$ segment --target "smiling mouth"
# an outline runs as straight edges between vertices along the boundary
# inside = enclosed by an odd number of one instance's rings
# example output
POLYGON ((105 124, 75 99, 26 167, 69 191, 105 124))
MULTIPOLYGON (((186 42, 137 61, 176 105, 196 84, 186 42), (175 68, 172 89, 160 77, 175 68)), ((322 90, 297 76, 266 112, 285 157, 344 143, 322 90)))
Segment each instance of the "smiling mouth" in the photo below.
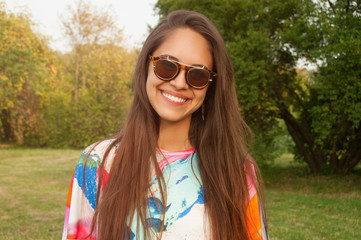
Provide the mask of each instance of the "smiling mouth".
POLYGON ((163 92, 161 92, 164 97, 173 102, 179 103, 183 103, 187 101, 187 99, 176 97, 167 93, 166 93, 162 91, 163 92))

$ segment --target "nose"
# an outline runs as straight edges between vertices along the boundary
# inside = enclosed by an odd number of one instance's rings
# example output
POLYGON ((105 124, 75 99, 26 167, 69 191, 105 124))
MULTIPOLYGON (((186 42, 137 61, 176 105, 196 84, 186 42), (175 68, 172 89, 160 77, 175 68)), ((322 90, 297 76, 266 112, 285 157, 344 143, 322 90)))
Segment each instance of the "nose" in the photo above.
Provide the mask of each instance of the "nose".
POLYGON ((189 88, 189 86, 186 81, 186 70, 184 69, 180 69, 177 76, 173 79, 170 82, 171 85, 178 90, 187 89, 189 88))

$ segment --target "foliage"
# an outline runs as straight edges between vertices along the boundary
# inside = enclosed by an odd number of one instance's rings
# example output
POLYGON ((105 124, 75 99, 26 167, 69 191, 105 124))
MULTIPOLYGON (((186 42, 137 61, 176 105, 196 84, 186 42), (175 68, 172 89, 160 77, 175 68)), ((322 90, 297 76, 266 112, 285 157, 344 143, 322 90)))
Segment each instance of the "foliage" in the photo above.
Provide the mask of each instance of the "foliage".
POLYGON ((68 53, 61 56, 62 64, 60 71, 61 77, 64 80, 57 83, 59 84, 54 90, 53 96, 50 98, 44 113, 44 118, 48 124, 46 125, 47 133, 44 139, 47 145, 58 147, 83 147, 116 132, 120 128, 131 100, 130 81, 137 54, 133 51, 129 51, 121 47, 110 45, 94 45, 84 46, 84 53, 80 70, 80 78, 87 82, 79 91, 78 103, 75 105, 74 98, 73 66, 74 64, 73 52, 68 53))
POLYGON ((75 28, 72 35, 68 35, 73 44, 73 51, 66 53, 51 52, 44 38, 32 30, 33 26, 30 18, 22 14, 16 15, 6 12, 1 7, 0 24, 0 88, 0 142, 13 142, 30 146, 44 146, 82 148, 117 131, 121 125, 131 99, 130 81, 137 54, 135 50, 128 50, 121 46, 121 30, 117 28, 111 16, 105 12, 94 12, 90 5, 83 4, 80 12, 67 12, 73 16, 68 23, 64 19, 64 24, 75 28), (84 18, 80 17, 79 13, 83 14, 84 18), (71 21, 75 20, 83 20, 76 22, 71 21))
POLYGON ((349 172, 361 161, 361 53, 361 5, 360 1, 341 1, 325 2, 324 0, 323 4, 329 7, 318 7, 320 17, 323 21, 319 23, 320 31, 323 40, 319 43, 318 48, 309 50, 311 56, 318 54, 322 62, 319 65, 319 72, 314 76, 315 82, 311 88, 313 95, 309 112, 313 134, 317 136, 316 141, 322 148, 326 159, 329 164, 331 172, 349 172))
MULTIPOLYGON (((237 93, 243 114, 254 130, 258 138, 266 136, 266 139, 275 134, 275 130, 278 125, 277 119, 282 119, 295 145, 295 153, 306 162, 312 172, 317 173, 329 168, 333 172, 350 172, 361 159, 361 134, 360 121, 361 101, 360 82, 361 72, 359 52, 361 31, 360 8, 360 1, 327 1, 295 0, 277 1, 259 0, 255 1, 245 0, 229 0, 219 1, 201 0, 196 3, 189 0, 177 1, 157 0, 156 9, 161 17, 176 9, 189 9, 203 13, 213 21, 223 36, 231 56, 236 75, 237 93), (300 60, 312 62, 319 67, 313 74, 308 74, 295 67, 300 60)), ((274 148, 269 148, 265 151, 273 152, 274 148)))
POLYGON ((90 44, 105 44, 112 43, 117 45, 121 43, 122 37, 122 30, 117 26, 115 17, 111 10, 99 8, 93 5, 87 0, 75 0, 75 6, 68 5, 67 10, 62 16, 62 22, 64 29, 63 29, 66 36, 68 36, 69 43, 75 48, 78 46, 82 46, 90 44))
POLYGON ((35 132, 38 119, 38 114, 44 102, 44 95, 48 88, 54 80, 54 75, 56 68, 53 63, 53 56, 44 37, 38 34, 34 33, 32 29, 33 25, 29 18, 25 15, 7 14, 2 6, 0 9, 0 100, 0 117, 1 121, 0 140, 5 139, 5 141, 23 143, 29 135, 35 132))
POLYGON ((74 50, 61 56, 62 64, 62 77, 65 85, 59 88, 66 91, 67 99, 62 98, 62 92, 52 99, 47 111, 47 117, 53 125, 48 128, 57 130, 47 136, 47 143, 58 146, 83 147, 97 140, 105 137, 119 129, 130 101, 130 82, 136 55, 135 50, 127 50, 120 46, 122 38, 121 30, 115 25, 115 17, 105 10, 97 9, 88 2, 80 0, 76 2, 76 7, 68 9, 62 20, 66 35, 74 50), (61 114, 66 121, 62 122, 57 121, 57 114, 61 114), (62 137, 62 141, 57 140, 62 137))

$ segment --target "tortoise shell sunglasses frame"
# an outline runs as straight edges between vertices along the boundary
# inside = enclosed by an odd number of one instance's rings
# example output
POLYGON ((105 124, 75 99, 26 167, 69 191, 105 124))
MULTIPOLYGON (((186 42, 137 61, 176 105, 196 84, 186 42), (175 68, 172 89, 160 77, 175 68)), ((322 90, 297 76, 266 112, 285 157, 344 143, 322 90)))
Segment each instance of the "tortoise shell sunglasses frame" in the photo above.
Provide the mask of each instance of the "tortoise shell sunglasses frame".
POLYGON ((153 70, 156 76, 160 79, 165 81, 169 81, 177 77, 180 71, 180 69, 184 69, 186 71, 185 76, 187 84, 194 88, 199 89, 206 87, 211 81, 216 78, 217 74, 209 69, 205 66, 196 66, 184 64, 177 61, 173 59, 169 56, 161 56, 157 57, 149 56, 153 64, 153 70))

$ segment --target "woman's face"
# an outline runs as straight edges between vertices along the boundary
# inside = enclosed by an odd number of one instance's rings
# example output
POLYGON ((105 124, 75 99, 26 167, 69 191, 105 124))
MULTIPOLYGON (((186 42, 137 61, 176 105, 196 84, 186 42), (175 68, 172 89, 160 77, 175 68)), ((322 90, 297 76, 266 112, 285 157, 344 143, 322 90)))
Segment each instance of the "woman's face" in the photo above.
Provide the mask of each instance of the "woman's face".
MULTIPOLYGON (((172 123, 183 121, 190 121, 192 113, 196 111, 202 104, 205 97, 208 86, 201 89, 194 88, 188 85, 185 78, 185 70, 181 68, 178 75, 172 80, 168 81, 164 81, 158 78, 154 73, 152 60, 150 61, 146 86, 147 95, 152 106, 160 117, 161 121, 166 121, 172 123)), ((166 56, 179 62, 189 65, 201 65, 205 66, 209 69, 212 69, 213 59, 208 43, 203 36, 189 28, 181 28, 173 31, 158 48, 154 52, 153 57, 166 56)))

